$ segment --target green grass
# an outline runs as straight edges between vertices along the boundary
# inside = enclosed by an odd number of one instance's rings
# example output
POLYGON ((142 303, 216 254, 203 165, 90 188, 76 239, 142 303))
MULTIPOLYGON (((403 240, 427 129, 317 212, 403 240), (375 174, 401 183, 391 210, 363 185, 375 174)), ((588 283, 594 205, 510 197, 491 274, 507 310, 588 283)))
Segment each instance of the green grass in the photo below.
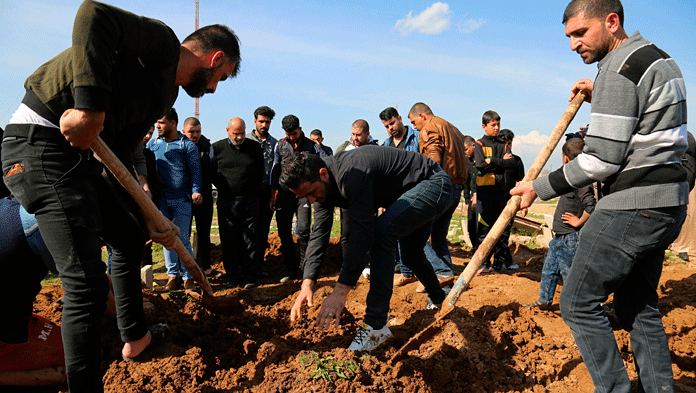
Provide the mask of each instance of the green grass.
POLYGON ((311 379, 319 379, 332 380, 334 377, 344 379, 349 379, 356 374, 356 372, 359 367, 355 361, 351 360, 346 360, 339 362, 332 356, 321 358, 316 351, 312 351, 305 355, 301 354, 297 357, 302 367, 309 370, 311 379))

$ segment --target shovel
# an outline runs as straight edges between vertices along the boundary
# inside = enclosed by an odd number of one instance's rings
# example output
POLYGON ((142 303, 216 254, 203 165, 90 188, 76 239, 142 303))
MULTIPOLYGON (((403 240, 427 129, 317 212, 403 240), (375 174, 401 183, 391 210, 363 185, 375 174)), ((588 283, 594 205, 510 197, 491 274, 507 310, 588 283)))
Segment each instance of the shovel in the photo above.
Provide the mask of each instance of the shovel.
MULTIPOLYGON (((411 350, 417 348, 424 342, 433 337, 441 325, 440 321, 448 316, 453 310, 458 299, 485 260, 505 229, 512 220, 519 209, 521 202, 521 196, 512 196, 507 203, 506 206, 473 256, 465 269, 458 278, 438 313, 435 321, 413 337, 391 357, 390 363, 399 359, 411 350)), ((570 124, 576 115, 586 96, 584 92, 579 92, 572 101, 522 181, 531 181, 536 179, 570 124)))
MULTIPOLYGON (((109 170, 133 198, 140 207, 145 219, 156 224, 158 231, 165 232, 170 228, 169 221, 165 218, 146 194, 140 185, 99 136, 90 147, 98 158, 109 170)), ((174 249, 186 268, 202 288, 202 295, 190 290, 186 290, 187 294, 206 308, 213 312, 228 315, 242 312, 244 307, 236 297, 215 297, 212 289, 205 275, 180 240, 177 237, 174 249)))

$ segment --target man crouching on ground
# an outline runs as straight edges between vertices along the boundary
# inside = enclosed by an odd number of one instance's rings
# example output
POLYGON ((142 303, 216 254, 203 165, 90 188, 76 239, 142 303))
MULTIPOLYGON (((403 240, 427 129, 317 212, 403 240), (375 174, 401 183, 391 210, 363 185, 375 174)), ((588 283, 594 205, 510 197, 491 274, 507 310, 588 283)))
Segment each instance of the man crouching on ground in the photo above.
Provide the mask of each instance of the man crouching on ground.
POLYGON ((429 298, 428 308, 438 308, 446 297, 432 267, 425 258, 423 249, 428 238, 433 220, 440 216, 449 205, 452 186, 449 178, 437 163, 417 153, 379 146, 364 147, 323 159, 313 155, 295 154, 283 168, 280 184, 292 190, 298 197, 307 197, 310 202, 319 201, 319 209, 315 210, 315 225, 311 234, 303 266, 304 270, 302 288, 291 311, 292 322, 300 316, 303 303, 312 306, 313 290, 328 243, 335 205, 348 210, 351 236, 344 254, 342 268, 333 292, 325 299, 317 316, 316 325, 322 329, 327 329, 333 320, 338 325, 350 289, 355 286, 365 265, 367 251, 371 252, 371 275, 364 322, 349 348, 354 351, 370 351, 392 335, 386 326, 393 284, 394 256, 397 240, 402 239, 401 244, 403 263, 410 268, 424 285, 429 298), (375 214, 380 207, 387 209, 380 215, 375 214))

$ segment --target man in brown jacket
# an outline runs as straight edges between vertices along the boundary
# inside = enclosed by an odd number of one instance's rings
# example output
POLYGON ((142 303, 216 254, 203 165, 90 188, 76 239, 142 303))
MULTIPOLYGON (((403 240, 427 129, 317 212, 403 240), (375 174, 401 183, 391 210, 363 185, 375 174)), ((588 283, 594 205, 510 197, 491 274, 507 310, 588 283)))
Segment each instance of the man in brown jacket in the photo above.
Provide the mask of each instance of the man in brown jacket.
MULTIPOLYGON (((452 215, 459 203, 463 187, 467 180, 467 162, 463 135, 455 126, 441 118, 434 115, 428 105, 420 102, 413 105, 408 115, 413 127, 420 131, 419 138, 420 153, 437 162, 449 176, 453 186, 452 193, 452 202, 442 215, 433 222, 430 244, 425 246, 425 254, 432 265, 442 286, 450 285, 453 281, 453 275, 452 264, 447 241, 447 235, 452 215)), ((419 285, 416 290, 420 293, 424 291, 423 285, 419 285)))

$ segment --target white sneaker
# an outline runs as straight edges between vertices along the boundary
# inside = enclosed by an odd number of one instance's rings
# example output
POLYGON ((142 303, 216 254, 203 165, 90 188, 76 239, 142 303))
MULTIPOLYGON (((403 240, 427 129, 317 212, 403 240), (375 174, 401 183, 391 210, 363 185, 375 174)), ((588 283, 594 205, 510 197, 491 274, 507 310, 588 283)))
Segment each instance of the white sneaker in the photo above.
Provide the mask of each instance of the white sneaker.
POLYGON ((369 279, 370 275, 370 267, 366 267, 362 272, 362 276, 367 279, 369 279))
POLYGON ((431 301, 429 299, 426 305, 425 310, 438 310, 441 308, 442 304, 443 303, 437 304, 436 304, 431 301))
POLYGON ((363 323, 353 341, 348 349, 352 351, 364 351, 368 352, 375 348, 392 336, 390 329, 386 326, 379 330, 374 329, 366 323, 363 323))

